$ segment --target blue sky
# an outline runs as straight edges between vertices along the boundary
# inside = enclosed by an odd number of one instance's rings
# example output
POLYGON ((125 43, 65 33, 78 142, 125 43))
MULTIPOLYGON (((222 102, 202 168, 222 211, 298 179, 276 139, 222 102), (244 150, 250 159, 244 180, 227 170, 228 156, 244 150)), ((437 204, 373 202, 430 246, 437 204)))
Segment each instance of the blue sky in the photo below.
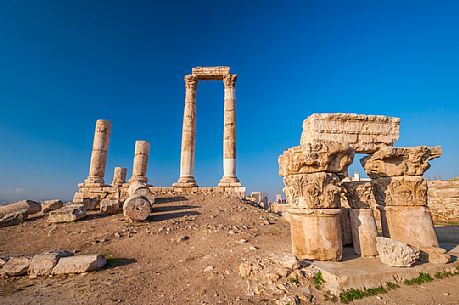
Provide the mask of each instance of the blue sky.
MULTIPOLYGON (((184 97, 183 76, 199 65, 227 65, 238 75, 237 92, 238 176, 249 191, 267 191, 272 194, 281 192, 282 181, 278 174, 277 157, 287 148, 299 144, 302 120, 314 112, 350 112, 401 117, 401 134, 398 146, 443 145, 444 156, 434 161, 426 177, 439 176, 449 178, 459 174, 459 1, 134 1, 4 1, 0 3, 0 199, 71 197, 78 183, 87 177, 95 120, 101 118, 112 120, 113 127, 105 180, 111 182, 114 166, 125 166, 131 171, 135 139, 151 141, 151 153, 148 174, 151 184, 163 186, 171 185, 179 176, 180 147, 184 97)), ((195 175, 200 186, 216 185, 222 174, 223 86, 221 82, 201 82, 198 87, 197 106, 197 140, 195 175)), ((359 166, 352 166, 350 171, 362 171, 359 166)))

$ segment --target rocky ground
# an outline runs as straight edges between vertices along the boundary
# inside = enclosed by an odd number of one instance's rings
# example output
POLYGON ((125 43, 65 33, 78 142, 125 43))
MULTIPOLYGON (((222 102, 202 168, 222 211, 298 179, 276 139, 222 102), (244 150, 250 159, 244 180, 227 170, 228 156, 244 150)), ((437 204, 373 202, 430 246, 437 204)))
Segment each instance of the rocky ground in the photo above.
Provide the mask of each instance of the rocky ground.
MULTIPOLYGON (((0 278, 0 304, 262 304, 275 304, 276 300, 284 299, 284 304, 293 304, 293 295, 303 304, 333 304, 331 300, 326 300, 322 291, 315 289, 306 264, 300 265, 290 259, 290 225, 276 215, 260 209, 240 200, 221 197, 187 196, 158 198, 148 222, 137 224, 128 223, 121 214, 110 216, 89 215, 86 219, 71 224, 49 224, 43 216, 38 215, 18 226, 0 228, 0 255, 34 254, 53 249, 67 249, 79 254, 103 253, 108 257, 108 264, 103 270, 86 274, 30 278, 26 277, 0 278)), ((388 293, 359 300, 354 304, 457 304, 459 299, 459 276, 416 286, 403 286, 388 293)), ((459 227, 450 226, 437 229, 440 240, 453 246, 459 244, 459 227)))

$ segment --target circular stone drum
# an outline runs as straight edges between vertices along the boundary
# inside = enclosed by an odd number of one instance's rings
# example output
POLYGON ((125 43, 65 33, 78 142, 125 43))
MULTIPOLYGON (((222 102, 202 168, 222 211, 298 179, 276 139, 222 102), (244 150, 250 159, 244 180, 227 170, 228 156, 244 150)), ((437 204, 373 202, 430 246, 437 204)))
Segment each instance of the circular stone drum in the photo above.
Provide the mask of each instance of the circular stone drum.
POLYGON ((151 205, 149 200, 145 197, 141 195, 135 195, 128 198, 124 203, 123 208, 123 212, 125 217, 132 221, 145 221, 151 213, 151 205))

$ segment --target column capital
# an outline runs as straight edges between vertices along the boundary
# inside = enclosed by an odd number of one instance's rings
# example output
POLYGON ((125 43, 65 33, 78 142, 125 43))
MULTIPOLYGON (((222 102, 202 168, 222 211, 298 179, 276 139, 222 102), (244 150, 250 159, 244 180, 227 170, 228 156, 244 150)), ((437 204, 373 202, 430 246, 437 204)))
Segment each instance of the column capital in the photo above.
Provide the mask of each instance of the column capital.
POLYGON ((198 82, 198 77, 195 75, 189 74, 189 75, 184 76, 185 84, 186 89, 192 89, 196 90, 198 82))
POLYGON ((231 74, 223 77, 224 87, 225 88, 235 88, 236 84, 237 76, 236 74, 231 74))

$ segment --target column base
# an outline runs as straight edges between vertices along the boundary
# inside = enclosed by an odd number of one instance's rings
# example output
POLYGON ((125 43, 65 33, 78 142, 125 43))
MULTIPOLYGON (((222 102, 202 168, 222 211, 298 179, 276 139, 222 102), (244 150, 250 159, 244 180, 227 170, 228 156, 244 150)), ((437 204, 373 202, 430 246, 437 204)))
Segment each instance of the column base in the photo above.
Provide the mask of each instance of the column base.
POLYGON ((87 185, 100 185, 105 186, 104 178, 102 177, 93 177, 89 176, 89 177, 85 179, 84 184, 87 185))
POLYGON ((137 182, 144 183, 145 185, 148 181, 148 178, 147 177, 139 176, 134 176, 136 177, 131 177, 128 182, 128 183, 137 182))
POLYGON ((196 187, 198 186, 193 176, 183 176, 179 178, 179 180, 175 183, 173 183, 173 187, 196 187))
POLYGON ((232 177, 226 177, 224 176, 219 182, 218 186, 221 187, 240 187, 241 185, 241 184, 239 180, 236 176, 232 177))

